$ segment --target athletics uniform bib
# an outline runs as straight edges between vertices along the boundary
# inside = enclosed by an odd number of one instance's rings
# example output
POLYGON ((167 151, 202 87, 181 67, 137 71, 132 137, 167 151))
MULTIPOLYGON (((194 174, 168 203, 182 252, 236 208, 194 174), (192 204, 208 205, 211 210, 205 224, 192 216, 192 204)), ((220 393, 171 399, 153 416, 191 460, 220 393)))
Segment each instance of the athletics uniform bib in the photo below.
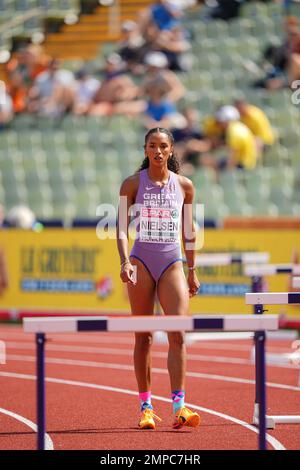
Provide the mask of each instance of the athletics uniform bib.
POLYGON ((179 243, 180 216, 177 209, 163 208, 152 208, 142 207, 140 217, 140 242, 153 243, 179 243))
POLYGON ((138 237, 135 243, 137 243, 145 249, 150 250, 168 251, 174 248, 180 242, 181 220, 183 201, 183 193, 178 180, 178 175, 170 171, 168 183, 162 187, 157 186, 149 179, 147 169, 140 171, 139 187, 135 203, 139 205, 139 218, 137 228, 137 233, 138 237))

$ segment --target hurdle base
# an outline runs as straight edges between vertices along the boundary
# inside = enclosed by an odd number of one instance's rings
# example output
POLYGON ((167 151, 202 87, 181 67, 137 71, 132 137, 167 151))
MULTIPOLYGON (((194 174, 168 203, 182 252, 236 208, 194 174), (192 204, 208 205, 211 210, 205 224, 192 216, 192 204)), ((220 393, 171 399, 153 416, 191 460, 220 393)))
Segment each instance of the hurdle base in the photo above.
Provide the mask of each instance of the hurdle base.
MULTIPOLYGON (((276 424, 300 424, 300 415, 266 415, 266 428, 269 429, 275 429, 276 424)), ((258 415, 259 417, 259 405, 255 402, 254 409, 254 413, 252 423, 253 425, 258 426, 259 422, 258 415)))

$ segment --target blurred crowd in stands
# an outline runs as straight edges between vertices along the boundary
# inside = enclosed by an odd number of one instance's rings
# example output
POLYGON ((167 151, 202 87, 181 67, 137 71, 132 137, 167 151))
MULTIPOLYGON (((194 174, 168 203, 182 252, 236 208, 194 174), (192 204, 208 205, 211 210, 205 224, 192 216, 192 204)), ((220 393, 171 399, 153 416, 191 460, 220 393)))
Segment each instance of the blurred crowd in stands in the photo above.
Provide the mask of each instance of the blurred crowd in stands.
MULTIPOLYGON (((82 68, 75 73, 62 67, 59 61, 44 54, 41 46, 31 44, 18 52, 6 66, 9 78, 6 101, 1 105, 0 125, 5 126, 16 114, 25 112, 33 115, 59 118, 68 113, 79 115, 109 116, 117 114, 142 117, 145 128, 160 126, 169 128, 174 132, 177 153, 182 163, 183 172, 190 175, 196 166, 207 165, 219 170, 234 167, 251 169, 255 167, 266 148, 274 144, 276 137, 266 116, 262 110, 246 102, 242 96, 233 103, 225 103, 211 116, 207 116, 200 127, 198 110, 188 107, 182 109, 177 105, 187 92, 180 79, 180 73, 187 71, 192 65, 189 52, 191 46, 189 33, 182 24, 184 9, 180 3, 164 0, 160 0, 142 12, 135 21, 125 21, 122 25, 122 39, 116 46, 116 50, 105 58, 104 70, 91 74, 88 69, 82 68), (226 158, 217 159, 212 156, 217 148, 226 158)), ((265 79, 255 82, 253 86, 260 86, 270 90, 291 85, 292 81, 300 78, 300 31, 297 17, 288 17, 285 21, 286 40, 279 47, 271 44, 262 53, 262 61, 257 64, 252 63, 251 67, 263 68, 266 74, 265 79)), ((220 18, 220 11, 230 3, 235 12, 231 17, 238 15, 239 1, 224 2, 220 1, 209 12, 210 18, 220 18)))
POLYGON ((292 85, 294 81, 300 79, 300 35, 299 20, 297 17, 289 16, 285 18, 283 28, 284 26, 285 37, 283 42, 280 45, 268 44, 263 53, 261 60, 257 65, 253 64, 255 67, 264 69, 266 74, 264 78, 254 83, 254 86, 261 87, 272 90, 292 85))

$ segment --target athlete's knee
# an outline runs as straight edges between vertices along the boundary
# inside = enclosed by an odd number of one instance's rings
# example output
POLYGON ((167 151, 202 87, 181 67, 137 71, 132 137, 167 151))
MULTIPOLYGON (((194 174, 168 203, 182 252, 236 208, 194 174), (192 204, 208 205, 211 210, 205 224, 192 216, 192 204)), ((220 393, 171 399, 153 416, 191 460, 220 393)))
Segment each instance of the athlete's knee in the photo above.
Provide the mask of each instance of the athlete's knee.
POLYGON ((144 349, 145 348, 150 348, 153 342, 153 337, 152 333, 148 332, 144 332, 146 333, 140 333, 136 334, 136 337, 135 342, 136 346, 144 349))
POLYGON ((182 332, 169 332, 168 335, 169 346, 182 347, 185 343, 185 334, 182 332))

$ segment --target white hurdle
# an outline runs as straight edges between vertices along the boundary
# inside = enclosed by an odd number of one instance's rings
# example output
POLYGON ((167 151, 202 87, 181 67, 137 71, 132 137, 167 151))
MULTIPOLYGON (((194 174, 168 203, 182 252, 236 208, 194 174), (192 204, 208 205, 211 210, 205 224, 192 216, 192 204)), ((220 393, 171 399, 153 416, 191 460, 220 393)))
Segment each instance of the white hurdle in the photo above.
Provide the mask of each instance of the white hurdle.
POLYGON ((274 305, 300 304, 300 293, 296 292, 291 292, 269 293, 260 292, 256 293, 245 293, 246 304, 253 305, 260 305, 260 306, 265 304, 274 305))
POLYGON ((240 315, 236 314, 232 315, 222 315, 224 316, 216 315, 174 316, 148 316, 145 320, 145 316, 115 317, 97 317, 93 316, 81 317, 67 317, 25 318, 23 319, 24 332, 29 333, 59 333, 89 331, 139 332, 153 332, 158 330, 173 331, 237 331, 278 330, 278 315, 272 315, 264 316, 240 315))
MULTIPOLYGON (((245 298, 246 304, 258 306, 262 307, 264 304, 275 305, 300 304, 300 293, 286 293, 246 293, 245 298)), ((266 415, 266 425, 267 429, 274 429, 276 424, 300 424, 300 415, 266 415)), ((258 424, 259 408, 259 403, 255 403, 254 407, 253 424, 258 424)))
POLYGON ((300 287, 300 276, 295 276, 297 277, 293 277, 292 280, 292 287, 296 289, 299 289, 300 287))
MULTIPOLYGON (((267 252, 237 252, 223 253, 201 253, 196 256, 195 263, 196 268, 202 268, 230 266, 240 266, 240 275, 245 274, 245 269, 248 264, 256 266, 263 264, 264 265, 269 262, 270 254, 267 252)), ((252 292, 256 292, 261 290, 261 276, 251 276, 251 288, 252 292)))
POLYGON ((208 315, 204 316, 198 315, 196 316, 167 316, 159 317, 155 316, 107 317, 81 317, 37 318, 23 318, 24 331, 28 333, 35 333, 36 337, 37 357, 37 420, 38 424, 37 443, 38 450, 44 450, 45 446, 46 420, 45 369, 45 351, 46 333, 57 333, 97 331, 132 332, 167 331, 254 331, 259 333, 256 344, 256 366, 259 371, 256 386, 259 392, 259 450, 266 450, 266 407, 265 372, 265 330, 278 330, 278 315, 208 315))
POLYGON ((290 264, 264 264, 260 265, 254 264, 247 264, 244 269, 244 274, 248 276, 264 276, 280 274, 285 274, 300 275, 300 265, 290 264))
POLYGON ((243 264, 258 263, 256 264, 264 263, 268 263, 270 255, 266 252, 246 252, 244 253, 202 253, 197 255, 195 261, 196 267, 221 266, 226 266, 234 264, 243 264))

